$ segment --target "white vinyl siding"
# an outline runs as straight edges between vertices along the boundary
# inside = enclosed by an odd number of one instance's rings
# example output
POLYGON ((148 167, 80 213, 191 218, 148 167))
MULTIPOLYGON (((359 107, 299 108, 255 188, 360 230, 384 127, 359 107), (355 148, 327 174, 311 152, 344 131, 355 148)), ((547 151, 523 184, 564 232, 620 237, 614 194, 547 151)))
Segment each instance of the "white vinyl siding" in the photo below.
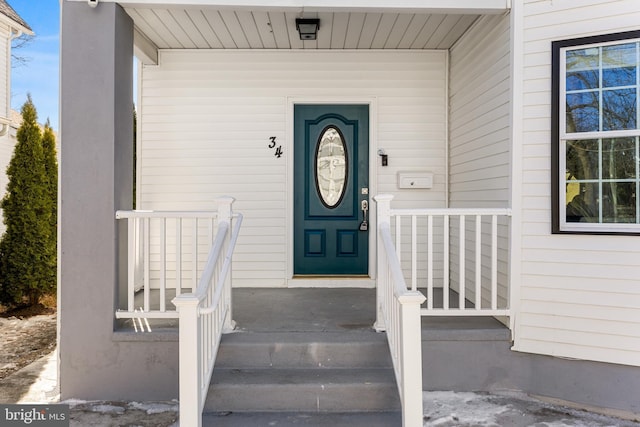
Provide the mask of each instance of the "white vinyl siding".
POLYGON ((360 103, 372 100, 371 157, 378 165, 370 170, 370 196, 380 193, 395 193, 394 207, 444 207, 446 196, 445 158, 446 122, 446 51, 399 52, 363 51, 192 51, 161 51, 159 66, 145 67, 142 72, 140 180, 138 184, 140 209, 213 209, 213 199, 224 194, 236 198, 234 209, 245 216, 234 260, 234 283, 239 286, 285 286, 289 278, 291 218, 292 154, 290 100, 360 103), (434 172, 434 187, 428 190, 397 190, 397 172, 404 169, 434 172), (274 135, 278 145, 282 145, 283 156, 278 159, 268 145, 274 135), (382 147, 389 156, 389 166, 381 167, 376 152, 382 147))
MULTIPOLYGON (((0 24, 0 117, 6 118, 10 118, 10 111, 8 111, 8 102, 10 95, 10 88, 8 87, 9 79, 10 67, 7 67, 10 58, 8 57, 9 27, 4 24, 0 24)), ((4 197, 8 180, 6 170, 13 154, 14 147, 16 142, 15 138, 11 137, 9 131, 5 136, 0 136, 0 198, 4 197)), ((4 233, 6 228, 4 222, 0 220, 0 236, 4 233)), ((0 217, 3 211, 0 208, 0 217)))
POLYGON ((551 235, 551 161, 550 157, 551 121, 551 41, 640 29, 640 9, 636 0, 611 1, 595 0, 576 2, 529 1, 524 1, 523 89, 523 132, 521 140, 523 157, 521 174, 522 184, 520 199, 522 207, 521 241, 522 245, 520 312, 516 319, 515 350, 564 357, 640 366, 640 240, 635 236, 583 235, 551 235))
MULTIPOLYGON (((14 149, 16 143, 16 139, 8 134, 0 137, 0 197, 4 197, 8 183, 8 177, 6 174, 6 170, 12 157, 14 149)), ((6 228, 4 221, 0 221, 0 236, 5 233, 6 228)), ((2 211, 0 208, 0 215, 2 215, 2 211)))
POLYGON ((10 62, 11 60, 8 49, 9 45, 10 29, 7 25, 0 24, 0 116, 6 118, 10 118, 9 101, 11 95, 9 86, 10 80, 10 69, 11 71, 10 62))
MULTIPOLYGON (((484 16, 455 44, 450 53, 449 107, 450 111, 449 138, 449 206, 453 208, 505 208, 510 206, 509 194, 510 184, 510 84, 510 16, 484 16)), ((509 222, 501 219, 499 223, 499 243, 498 282, 499 286, 498 307, 503 308, 508 307, 508 246, 509 222)), ((482 296, 483 306, 490 303, 490 233, 491 219, 487 217, 483 219, 483 289, 482 296)), ((451 262, 451 276, 453 288, 458 291, 458 243, 459 238, 458 219, 452 219, 451 237, 452 247, 451 262)), ((471 282, 475 275, 474 254, 470 253, 466 259, 467 298, 473 300, 475 289, 471 282)), ((466 228, 467 248, 474 246, 475 223, 467 218, 466 228)))

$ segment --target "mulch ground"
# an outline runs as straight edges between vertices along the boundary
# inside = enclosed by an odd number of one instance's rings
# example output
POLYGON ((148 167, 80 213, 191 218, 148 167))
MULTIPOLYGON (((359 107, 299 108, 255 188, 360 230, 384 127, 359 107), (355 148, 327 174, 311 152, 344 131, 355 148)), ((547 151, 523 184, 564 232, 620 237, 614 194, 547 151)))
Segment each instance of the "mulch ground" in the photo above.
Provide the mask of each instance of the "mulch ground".
POLYGON ((29 307, 22 307, 12 310, 0 312, 0 379, 4 378, 41 357, 51 352, 56 346, 57 321, 55 308, 48 307, 40 304, 29 307))

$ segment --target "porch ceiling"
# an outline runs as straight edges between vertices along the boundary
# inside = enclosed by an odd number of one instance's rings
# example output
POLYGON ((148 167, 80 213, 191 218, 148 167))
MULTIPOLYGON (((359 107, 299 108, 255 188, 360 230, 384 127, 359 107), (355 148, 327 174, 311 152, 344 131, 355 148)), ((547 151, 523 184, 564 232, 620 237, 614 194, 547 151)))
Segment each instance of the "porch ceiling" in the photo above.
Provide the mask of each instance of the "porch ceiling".
POLYGON ((137 45, 145 44, 147 49, 369 49, 446 49, 452 46, 480 15, 478 11, 469 10, 453 13, 439 13, 395 11, 375 12, 370 11, 304 12, 304 18, 319 18, 321 23, 316 41, 301 41, 295 27, 295 19, 302 16, 301 11, 287 10, 256 10, 201 7, 151 6, 139 4, 135 6, 125 6, 125 10, 132 17, 137 33, 137 45))

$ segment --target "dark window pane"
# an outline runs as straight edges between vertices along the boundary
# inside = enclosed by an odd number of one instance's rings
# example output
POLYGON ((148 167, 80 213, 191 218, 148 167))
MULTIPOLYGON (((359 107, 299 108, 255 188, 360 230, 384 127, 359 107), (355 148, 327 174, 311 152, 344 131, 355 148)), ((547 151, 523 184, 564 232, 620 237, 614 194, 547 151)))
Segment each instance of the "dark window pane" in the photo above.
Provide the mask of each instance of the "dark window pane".
POLYGON ((573 140, 567 141, 566 156, 566 168, 567 180, 584 180, 599 179, 599 155, 598 140, 573 140))
POLYGON ((602 179, 634 179, 636 175, 636 159, 635 138, 618 138, 616 139, 604 139, 602 147, 602 179))
POLYGON ((636 88, 632 89, 623 89, 603 91, 603 113, 602 122, 603 130, 615 130, 636 129, 636 88))
POLYGON ((566 90, 568 91, 588 89, 597 89, 599 86, 599 74, 597 69, 595 70, 588 70, 568 72, 566 79, 566 90))
POLYGON ((598 203, 599 188, 597 183, 572 183, 567 185, 566 200, 566 222, 599 222, 598 203))
POLYGON ((566 132, 586 132, 599 130, 599 109, 598 92, 594 91, 589 92, 566 94, 566 132))
POLYGON ((636 86, 636 67, 625 67, 623 68, 615 68, 603 69, 603 87, 636 86))
POLYGON ((603 200, 602 204, 603 214, 603 223, 636 223, 636 210, 635 195, 636 187, 635 183, 627 183, 614 182, 612 183, 602 183, 603 200))

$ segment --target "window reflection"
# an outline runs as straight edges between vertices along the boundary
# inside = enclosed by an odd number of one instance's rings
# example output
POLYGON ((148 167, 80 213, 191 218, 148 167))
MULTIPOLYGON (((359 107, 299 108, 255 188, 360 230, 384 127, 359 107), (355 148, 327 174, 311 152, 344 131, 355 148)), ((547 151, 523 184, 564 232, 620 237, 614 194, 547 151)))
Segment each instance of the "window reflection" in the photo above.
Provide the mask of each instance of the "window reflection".
POLYGON ((587 140, 567 140, 566 157, 566 188, 565 192, 566 214, 566 222, 617 223, 637 223, 636 198, 638 167, 637 155, 639 147, 639 137, 628 137, 587 140))
POLYGON ((602 153, 602 179, 634 179, 636 175, 636 161, 635 138, 617 138, 615 139, 604 139, 602 153))
POLYGON ((567 132, 586 132, 599 130, 599 107, 598 92, 580 92, 582 93, 567 94, 566 100, 567 108, 567 132))
POLYGON ((604 131, 613 130, 636 129, 636 88, 632 89, 609 90, 603 91, 603 99, 602 126, 604 131))
POLYGON ((566 73, 565 80, 566 132, 570 133, 637 129, 638 101, 637 97, 638 83, 638 43, 624 43, 624 44, 568 50, 565 56, 566 73))

